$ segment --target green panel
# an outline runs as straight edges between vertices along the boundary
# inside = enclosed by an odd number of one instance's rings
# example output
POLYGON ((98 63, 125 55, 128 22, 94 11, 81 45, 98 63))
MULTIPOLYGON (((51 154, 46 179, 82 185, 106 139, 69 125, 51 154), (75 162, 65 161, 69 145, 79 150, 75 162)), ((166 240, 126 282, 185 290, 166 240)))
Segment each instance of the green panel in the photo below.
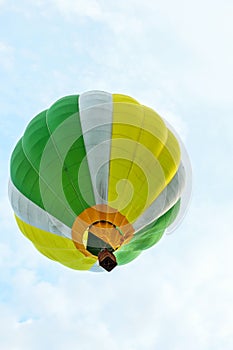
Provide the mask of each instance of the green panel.
POLYGON ((47 187, 41 182, 41 190, 44 203, 46 210, 59 219, 71 227, 76 217, 86 208, 95 204, 91 181, 86 156, 86 152, 81 128, 79 111, 78 106, 79 96, 68 96, 59 100, 54 104, 50 108, 47 112, 46 119, 51 135, 50 139, 47 144, 40 165, 40 170, 47 187), (80 190, 80 185, 78 180, 80 175, 80 166, 82 163, 81 174, 83 187, 83 181, 89 192, 87 201, 84 200, 80 190))
POLYGON ((46 144, 50 136, 47 126, 46 121, 46 111, 43 111, 34 118, 32 120, 28 125, 24 133, 22 140, 22 145, 25 155, 28 159, 32 166, 38 173, 39 171, 40 161, 46 144))
POLYGON ((78 105, 78 95, 64 97, 56 102, 46 111, 41 112, 29 123, 21 140, 16 146, 11 159, 11 177, 14 184, 22 193, 36 204, 41 207, 70 227, 71 227, 77 215, 90 205, 95 205, 94 198, 90 177, 88 165, 85 157, 86 153, 84 144, 79 116, 78 105), (79 187, 78 178, 78 173, 81 162, 82 164, 82 184, 83 188, 86 193, 87 201, 82 198, 79 187))
POLYGON ((151 247, 159 241, 167 227, 173 222, 178 214, 180 206, 180 199, 173 207, 158 219, 148 225, 136 233, 128 244, 124 245, 118 250, 113 254, 116 256, 118 265, 122 265, 125 264, 135 259, 142 251, 151 247))
POLYGON ((91 206, 95 205, 95 201, 94 197, 92 184, 89 169, 86 158, 86 150, 85 150, 83 137, 81 136, 72 146, 69 151, 65 159, 63 166, 62 179, 63 185, 63 189, 66 197, 73 211, 78 215, 85 209, 91 206), (84 194, 85 200, 83 197, 84 194))
POLYGON ((36 204, 40 207, 44 209, 42 199, 40 193, 39 183, 39 179, 37 171, 32 167, 28 159, 25 155, 22 145, 22 137, 17 144, 12 154, 11 159, 10 167, 11 177, 12 181, 19 191, 36 204))
MULTIPOLYGON (((79 111, 78 107, 79 95, 69 95, 71 96, 66 96, 56 101, 47 111, 46 121, 51 134, 55 131, 55 129, 59 126, 71 116, 79 111)), ((80 121, 78 126, 79 128, 80 126, 80 121)))

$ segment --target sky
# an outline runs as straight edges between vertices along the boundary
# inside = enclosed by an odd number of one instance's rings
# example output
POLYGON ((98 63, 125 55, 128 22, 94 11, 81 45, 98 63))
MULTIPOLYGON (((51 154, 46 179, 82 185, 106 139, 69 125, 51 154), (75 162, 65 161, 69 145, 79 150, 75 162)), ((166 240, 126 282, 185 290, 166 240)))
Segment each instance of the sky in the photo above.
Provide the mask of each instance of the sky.
POLYGON ((0 350, 83 349, 142 350, 213 350, 233 348, 233 249, 232 226, 233 200, 232 134, 233 126, 233 4, 231 0, 154 0, 117 0, 45 0, 0 0, 0 217, 1 225, 0 252, 0 350), (136 260, 109 273, 98 274, 71 270, 42 256, 20 232, 14 220, 7 193, 10 154, 31 118, 62 96, 81 93, 92 89, 127 94, 153 108, 172 124, 185 143, 191 161, 193 181, 191 201, 186 216, 175 232, 165 236, 157 245, 141 254, 136 260))

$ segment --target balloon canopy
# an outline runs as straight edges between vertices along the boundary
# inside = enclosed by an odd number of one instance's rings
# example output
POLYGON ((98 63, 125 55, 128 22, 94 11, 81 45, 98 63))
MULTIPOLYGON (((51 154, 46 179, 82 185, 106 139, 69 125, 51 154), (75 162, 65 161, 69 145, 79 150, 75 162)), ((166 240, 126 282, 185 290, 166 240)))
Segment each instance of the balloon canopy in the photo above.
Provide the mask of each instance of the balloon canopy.
POLYGON ((81 270, 101 271, 105 269, 110 270, 117 265, 125 264, 133 260, 144 250, 154 245, 170 227, 174 228, 183 216, 190 194, 191 173, 189 159, 182 143, 166 121, 153 110, 139 103, 129 96, 98 91, 91 91, 78 95, 66 96, 57 101, 48 109, 41 112, 32 119, 12 153, 10 167, 9 196, 18 226, 22 232, 42 254, 71 268, 81 270))

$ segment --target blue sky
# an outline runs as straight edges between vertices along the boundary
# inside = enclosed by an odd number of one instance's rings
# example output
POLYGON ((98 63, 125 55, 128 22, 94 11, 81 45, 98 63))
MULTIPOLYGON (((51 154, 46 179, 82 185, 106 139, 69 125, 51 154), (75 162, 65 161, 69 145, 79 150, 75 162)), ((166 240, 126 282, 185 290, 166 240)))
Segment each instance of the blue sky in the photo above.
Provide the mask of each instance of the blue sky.
POLYGON ((73 349, 77 347, 83 350, 95 349, 152 350, 220 349, 229 350, 233 348, 233 300, 232 247, 233 177, 232 156, 233 102, 232 98, 233 72, 233 4, 231 0, 159 1, 120 0, 116 2, 104 0, 68 0, 4 1, 0 3, 0 134, 0 211, 1 227, 0 250, 0 346, 1 350, 73 349), (67 269, 41 256, 20 233, 14 221, 7 195, 10 153, 28 122, 37 112, 48 107, 57 99, 64 95, 84 92, 93 89, 125 93, 154 108, 174 126, 182 137, 190 156, 193 172, 193 193, 188 213, 175 233, 165 236, 158 245, 147 251, 132 263, 108 274, 84 273, 67 269))

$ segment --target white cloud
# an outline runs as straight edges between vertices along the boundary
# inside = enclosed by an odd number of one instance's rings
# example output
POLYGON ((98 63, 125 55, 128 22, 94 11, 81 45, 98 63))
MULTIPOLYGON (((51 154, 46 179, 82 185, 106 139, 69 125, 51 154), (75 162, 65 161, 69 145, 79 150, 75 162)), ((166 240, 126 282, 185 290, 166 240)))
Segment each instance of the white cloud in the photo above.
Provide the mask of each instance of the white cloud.
MULTIPOLYGON (((47 49, 39 42, 37 51, 30 46, 31 39, 41 27, 31 22, 32 37, 22 37, 15 57, 14 41, 22 36, 11 37, 10 45, 5 41, 0 44, 0 62, 6 71, 15 68, 16 78, 5 82, 4 91, 13 91, 12 96, 4 95, 4 102, 10 112, 13 99, 16 108, 28 120, 32 111, 45 108, 59 96, 94 88, 130 94, 142 102, 152 107, 171 122, 192 146, 195 184, 193 202, 185 219, 176 233, 166 237, 155 247, 130 264, 108 274, 96 274, 77 272, 64 268, 40 255, 18 230, 8 203, 5 190, 8 166, 5 154, 1 166, 1 183, 3 195, 0 204, 1 228, 0 261, 0 290, 2 302, 0 306, 0 348, 4 350, 32 350, 54 348, 61 350, 79 347, 84 350, 92 348, 101 349, 153 350, 157 349, 180 350, 233 349, 233 320, 232 246, 231 221, 233 204, 230 198, 231 171, 229 164, 231 144, 231 125, 223 121, 222 106, 229 102, 229 120, 231 116, 231 98, 232 50, 230 44, 232 40, 231 2, 225 1, 219 5, 215 2, 158 1, 154 2, 128 1, 54 1, 20 2, 20 16, 36 14, 49 17, 48 35, 56 32, 61 42, 54 46, 55 35, 43 40, 47 49), (224 196, 218 196, 224 182, 227 189, 224 196), (205 114, 201 113, 203 104, 199 108, 198 101, 204 102, 205 114), (208 130, 208 120, 214 121, 208 130), (65 30, 65 37, 60 36, 65 30)), ((18 126, 15 115, 11 111, 7 127, 10 131, 2 137, 3 148, 9 150, 14 135, 22 132, 24 126, 18 126)))
POLYGON ((13 47, 12 47, 4 42, 0 42, 0 67, 1 65, 3 69, 10 70, 14 65, 14 51, 13 47))
POLYGON ((73 1, 69 0, 51 0, 51 3, 55 5, 60 10, 63 15, 67 16, 84 16, 89 17, 95 20, 97 20, 102 17, 102 10, 100 6, 99 1, 93 0, 79 0, 74 3, 73 1))
MULTIPOLYGON (((224 343, 224 349, 231 350, 233 338, 232 326, 233 314, 231 309, 233 290, 231 267, 233 263, 230 230, 232 203, 226 207, 212 204, 209 208, 198 203, 198 207, 192 207, 183 225, 176 234, 165 237, 160 244, 145 253, 134 262, 109 274, 98 274, 73 271, 62 267, 42 256, 40 260, 31 246, 32 253, 28 261, 23 260, 16 270, 10 267, 8 259, 13 259, 13 253, 5 249, 4 263, 0 266, 4 270, 12 269, 8 281, 10 290, 9 297, 12 303, 1 307, 2 315, 0 345, 3 350, 7 343, 10 349, 39 349, 54 346, 60 350, 77 346, 87 350, 95 345, 95 349, 108 349, 109 343, 114 350, 120 348, 134 350, 144 349, 153 350, 158 348, 175 349, 219 349, 215 346, 224 343), (42 275, 46 269, 49 277, 55 271, 53 282, 42 275), (213 213, 218 213, 218 217, 213 222, 213 213), (11 337, 12 331, 17 336, 11 337)), ((23 248, 15 251, 14 260, 20 262, 18 255, 27 254, 27 249, 23 248)))
POLYGON ((108 46, 103 37, 99 38, 98 45, 89 49, 97 63, 104 64, 122 73, 122 75, 127 74, 128 80, 130 72, 143 80, 145 75, 148 79, 148 86, 153 88, 154 82, 160 80, 161 88, 171 94, 181 95, 178 90, 186 90, 190 94, 194 94, 200 98, 204 96, 212 101, 221 99, 227 102, 231 101, 233 61, 232 39, 232 20, 233 8, 231 3, 227 1, 223 4, 213 3, 209 1, 185 2, 181 0, 177 2, 167 1, 153 3, 137 1, 119 1, 113 4, 102 1, 81 1, 74 3, 70 1, 53 1, 54 5, 63 13, 74 19, 78 16, 88 17, 103 24, 106 28, 105 34, 109 40, 108 46))

